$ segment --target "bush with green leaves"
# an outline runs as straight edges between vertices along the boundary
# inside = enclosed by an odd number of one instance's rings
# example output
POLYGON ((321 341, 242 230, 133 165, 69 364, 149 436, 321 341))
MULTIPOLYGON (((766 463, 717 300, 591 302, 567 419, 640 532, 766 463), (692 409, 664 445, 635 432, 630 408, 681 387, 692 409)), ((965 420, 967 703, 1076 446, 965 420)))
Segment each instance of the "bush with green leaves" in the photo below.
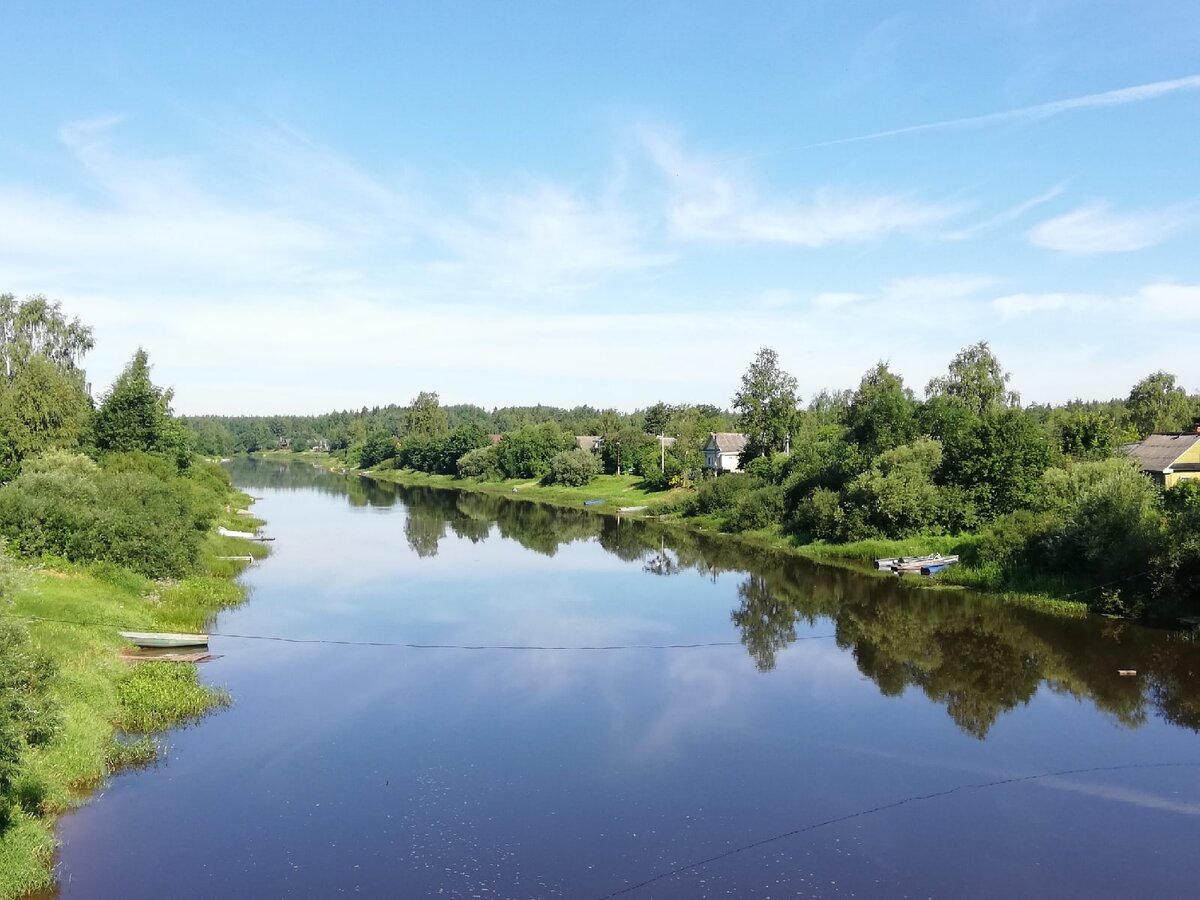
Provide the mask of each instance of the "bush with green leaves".
POLYGON ((555 423, 544 423, 504 434, 496 447, 497 461, 504 476, 510 478, 541 478, 549 472, 551 459, 559 452, 570 449, 574 444, 573 437, 555 423))
POLYGON ((1081 598, 1099 610, 1127 615, 1136 613, 1142 602, 1155 593, 1155 582, 1177 588, 1174 572, 1191 572, 1187 547, 1188 525, 1164 512, 1162 491, 1133 464, 1120 458, 1079 463, 1048 470, 1042 478, 1037 506, 1001 516, 984 529, 969 561, 979 566, 994 566, 1000 574, 1002 586, 1018 588, 1075 584, 1081 598), (1171 546, 1185 548, 1176 556, 1168 553, 1171 546), (1101 584, 1113 588, 1107 595, 1099 591, 1101 584))
POLYGON ((782 521, 784 509, 784 493, 782 487, 773 484, 759 487, 739 493, 731 506, 721 517, 721 530, 732 532, 740 532, 763 529, 779 525, 782 521))
POLYGON ((0 620, 0 833, 9 825, 14 805, 19 805, 34 813, 39 806, 37 784, 21 774, 21 765, 28 748, 42 745, 52 737, 59 725, 59 712, 48 699, 49 682, 53 675, 53 668, 49 661, 35 651, 24 628, 10 621, 0 620))
POLYGON ((468 451, 457 460, 457 474, 463 478, 476 478, 484 480, 499 480, 503 477, 500 468, 496 450, 494 446, 487 446, 468 451))
POLYGON ((788 522, 789 529, 804 539, 834 542, 841 540, 845 531, 846 513, 842 506, 840 492, 824 487, 817 487, 800 500, 790 512, 788 522))
POLYGON ((721 513, 732 508, 740 495, 759 486, 759 482, 742 473, 730 473, 707 479, 702 482, 688 502, 685 511, 686 515, 708 515, 721 513))
POLYGON ((1164 503, 1166 525, 1163 543, 1153 562, 1154 595, 1181 611, 1192 613, 1200 611, 1200 480, 1188 480, 1180 483, 1165 492, 1164 503))
POLYGON ((849 510, 858 512, 866 524, 868 533, 860 536, 880 536, 890 538, 903 538, 927 529, 936 521, 941 509, 940 491, 933 481, 933 474, 941 463, 942 449, 940 442, 929 438, 920 438, 915 441, 881 453, 870 470, 856 478, 844 492, 844 506, 849 510))
POLYGON ((549 462, 549 471, 542 481, 547 484, 558 484, 566 486, 582 486, 587 484, 601 472, 601 464, 596 454, 576 447, 575 449, 562 451, 554 455, 549 462))
POLYGON ((149 454, 122 454, 106 459, 106 465, 92 469, 75 459, 56 469, 42 461, 0 490, 0 532, 18 552, 28 556, 51 554, 77 562, 110 561, 151 577, 178 577, 193 571, 199 556, 201 535, 210 525, 218 504, 212 492, 212 484, 174 475, 163 479, 152 471, 163 462, 149 454))

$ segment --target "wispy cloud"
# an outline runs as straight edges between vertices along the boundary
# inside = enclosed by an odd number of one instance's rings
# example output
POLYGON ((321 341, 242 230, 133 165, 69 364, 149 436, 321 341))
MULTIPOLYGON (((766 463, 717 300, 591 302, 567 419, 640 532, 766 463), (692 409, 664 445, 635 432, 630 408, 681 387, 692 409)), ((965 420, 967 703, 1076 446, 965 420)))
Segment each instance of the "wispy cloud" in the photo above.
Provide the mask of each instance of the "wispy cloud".
POLYGON ((956 231, 949 232, 944 236, 949 240, 967 240, 1000 226, 1013 222, 1032 210, 1058 197, 1065 191, 1067 182, 1063 181, 1045 191, 979 222, 956 231))
POLYGON ((71 124, 60 131, 61 145, 85 177, 86 193, 76 196, 24 186, 0 185, 0 261, 19 264, 37 261, 55 268, 121 270, 144 278, 147 272, 170 272, 174 277, 191 278, 198 274, 235 272, 250 280, 265 276, 285 279, 308 267, 304 262, 324 252, 329 236, 325 228, 276 208, 266 208, 235 199, 222 199, 204 189, 198 173, 185 160, 136 154, 120 143, 115 132, 121 121, 114 117, 71 124))
POLYGON ((1143 287, 1137 294, 1133 305, 1154 318, 1173 321, 1200 321, 1200 284, 1156 283, 1143 287))
POLYGON ((522 190, 478 194, 469 212, 433 220, 429 230, 451 254, 433 268, 442 275, 456 273, 479 284, 509 292, 570 293, 586 289, 597 276, 658 266, 670 261, 669 254, 646 250, 650 237, 635 214, 616 204, 586 197, 564 186, 543 180, 528 179, 522 190))
POLYGON ((810 144, 805 149, 876 140, 909 134, 979 127, 1009 122, 1041 120, 1069 112, 1139 103, 1175 93, 1200 89, 1200 74, 1134 86, 992 113, 958 118, 902 127, 810 144))
POLYGON ((1155 211, 1115 212, 1106 203, 1095 203, 1039 224, 1030 231, 1029 238, 1034 245, 1067 253, 1081 255, 1137 251, 1160 243, 1197 221, 1197 205, 1186 204, 1155 211))
POLYGON ((1102 313, 1111 317, 1120 317, 1132 322, 1149 320, 1163 322, 1200 321, 1200 284, 1156 282, 1144 286, 1133 292, 1121 294, 1055 293, 1021 293, 1002 296, 991 301, 992 306, 1005 318, 1062 313, 1102 313))
POLYGON ((34 186, 0 184, 0 263, 10 267, 85 272, 89 289, 145 283, 148 275, 215 287, 247 284, 354 284, 366 295, 386 287, 395 295, 440 293, 458 300, 518 294, 525 298, 581 291, 602 276, 663 265, 671 255, 647 247, 661 243, 619 191, 603 187, 596 195, 543 178, 519 174, 504 184, 482 183, 468 175, 434 201, 425 196, 430 187, 411 173, 385 178, 282 121, 194 121, 196 146, 190 154, 149 155, 125 140, 120 116, 69 123, 60 130, 60 145, 80 177, 81 191, 52 193, 34 186))
POLYGON ((735 161, 719 162, 685 151, 678 138, 662 131, 643 131, 643 141, 649 155, 667 180, 669 193, 667 215, 672 233, 678 238, 719 242, 779 244, 818 248, 837 243, 865 242, 895 233, 922 232, 947 221, 959 212, 948 204, 922 202, 902 192, 877 194, 827 187, 818 189, 807 199, 764 199, 735 161))
POLYGON ((1013 318, 1036 314, 1055 312, 1073 312, 1098 311, 1098 307, 1106 302, 1104 298, 1086 294, 1060 293, 1018 293, 999 297, 992 301, 994 308, 1005 318, 1013 318))

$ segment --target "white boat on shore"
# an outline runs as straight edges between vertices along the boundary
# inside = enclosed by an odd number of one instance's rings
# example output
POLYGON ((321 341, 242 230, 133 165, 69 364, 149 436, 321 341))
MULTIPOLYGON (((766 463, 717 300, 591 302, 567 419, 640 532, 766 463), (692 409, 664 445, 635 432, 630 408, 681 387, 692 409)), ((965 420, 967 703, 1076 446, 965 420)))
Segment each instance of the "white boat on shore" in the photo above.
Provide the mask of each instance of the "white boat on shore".
POLYGON ((124 631, 119 632, 120 636, 143 648, 207 647, 208 643, 208 634, 154 633, 124 631))

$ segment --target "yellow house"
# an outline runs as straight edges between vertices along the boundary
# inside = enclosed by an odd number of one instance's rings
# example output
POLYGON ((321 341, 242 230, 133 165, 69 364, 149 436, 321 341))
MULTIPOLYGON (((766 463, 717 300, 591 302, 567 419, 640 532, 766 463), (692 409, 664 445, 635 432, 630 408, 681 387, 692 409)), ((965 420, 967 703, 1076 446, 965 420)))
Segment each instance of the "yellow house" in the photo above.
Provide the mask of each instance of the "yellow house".
POLYGON ((1144 440, 1128 449, 1128 455, 1142 466, 1143 471, 1168 489, 1183 480, 1200 478, 1200 420, 1192 431, 1178 434, 1152 434, 1144 440))

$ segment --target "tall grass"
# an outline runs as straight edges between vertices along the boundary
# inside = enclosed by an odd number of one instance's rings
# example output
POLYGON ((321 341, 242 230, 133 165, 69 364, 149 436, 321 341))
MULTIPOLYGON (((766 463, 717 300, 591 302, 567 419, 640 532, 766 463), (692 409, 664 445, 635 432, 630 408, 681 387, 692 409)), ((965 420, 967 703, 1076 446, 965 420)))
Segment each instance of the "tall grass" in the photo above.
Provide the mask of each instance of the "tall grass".
POLYGON ((216 707, 228 705, 231 699, 226 692, 203 685, 199 682, 195 667, 169 662, 144 662, 136 665, 118 682, 117 689, 120 706, 120 712, 114 724, 126 732, 138 734, 164 730, 199 718, 216 707))

